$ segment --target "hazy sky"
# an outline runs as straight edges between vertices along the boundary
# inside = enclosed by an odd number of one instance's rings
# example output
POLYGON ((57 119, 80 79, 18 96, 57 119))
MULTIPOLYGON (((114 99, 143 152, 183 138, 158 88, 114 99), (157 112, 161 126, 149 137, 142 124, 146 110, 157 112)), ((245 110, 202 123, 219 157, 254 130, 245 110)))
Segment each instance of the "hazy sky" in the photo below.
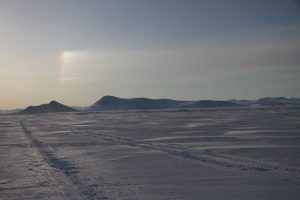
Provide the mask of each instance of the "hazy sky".
POLYGON ((104 95, 113 95, 123 97, 171 98, 185 100, 208 99, 253 99, 266 96, 300 96, 300 1, 292 0, 0 0, 0 109, 20 108, 56 100, 69 105, 90 105, 104 95))

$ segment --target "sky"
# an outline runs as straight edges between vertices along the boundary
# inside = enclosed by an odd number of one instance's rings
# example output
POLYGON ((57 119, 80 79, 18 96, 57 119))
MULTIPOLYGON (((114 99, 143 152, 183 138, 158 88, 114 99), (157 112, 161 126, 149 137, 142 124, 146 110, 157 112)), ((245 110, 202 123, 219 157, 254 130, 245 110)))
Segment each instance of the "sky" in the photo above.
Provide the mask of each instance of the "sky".
POLYGON ((135 97, 168 98, 184 100, 217 99, 221 100, 232 99, 255 99, 268 96, 300 97, 300 1, 292 0, 121 0, 0 0, 0 109, 24 108, 29 105, 36 105, 55 100, 71 106, 89 106, 106 94, 127 98, 135 97))

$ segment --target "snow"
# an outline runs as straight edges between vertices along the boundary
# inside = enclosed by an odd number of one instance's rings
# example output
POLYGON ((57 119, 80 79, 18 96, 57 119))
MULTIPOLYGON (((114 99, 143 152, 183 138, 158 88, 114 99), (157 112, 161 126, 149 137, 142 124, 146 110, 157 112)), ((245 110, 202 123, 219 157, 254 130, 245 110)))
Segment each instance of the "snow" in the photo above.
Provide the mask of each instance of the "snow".
POLYGON ((300 109, 288 108, 272 108, 260 109, 212 109, 183 112, 168 111, 150 112, 106 112, 36 115, 0 115, 0 199, 72 199, 161 200, 169 199, 185 200, 214 199, 218 200, 247 199, 263 200, 270 199, 275 200, 284 199, 295 200, 300 198, 300 109))

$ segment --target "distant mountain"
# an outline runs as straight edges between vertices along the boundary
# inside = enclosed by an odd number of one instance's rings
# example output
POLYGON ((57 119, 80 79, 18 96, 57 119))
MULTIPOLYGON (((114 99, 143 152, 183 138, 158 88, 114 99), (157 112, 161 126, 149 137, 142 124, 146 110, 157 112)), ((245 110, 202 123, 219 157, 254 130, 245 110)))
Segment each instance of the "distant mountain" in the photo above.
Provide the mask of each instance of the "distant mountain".
POLYGON ((44 104, 37 106, 30 106, 25 109, 21 110, 0 110, 0 114, 11 114, 15 113, 20 114, 37 114, 59 112, 72 112, 79 111, 83 112, 96 111, 123 110, 140 110, 163 109, 182 109, 205 108, 218 108, 222 107, 226 108, 235 107, 279 106, 293 106, 300 107, 300 98, 272 97, 267 97, 255 100, 237 100, 235 99, 223 101, 217 100, 210 100, 188 101, 181 101, 169 99, 161 99, 139 98, 122 98, 111 96, 104 96, 99 100, 89 107, 70 107, 59 103, 55 101, 52 101, 48 104, 44 104))
POLYGON ((62 104, 55 101, 52 101, 48 104, 44 104, 37 106, 30 106, 19 112, 17 113, 20 114, 41 114, 46 113, 63 112, 73 112, 78 111, 72 108, 62 104))
POLYGON ((163 109, 174 108, 179 107, 179 105, 183 102, 174 100, 166 99, 158 99, 138 98, 134 98, 130 99, 120 98, 112 96, 105 96, 91 106, 88 110, 93 111, 114 110, 124 110, 145 109, 163 109))
POLYGON ((138 98, 130 98, 128 99, 124 98, 120 98, 112 96, 105 96, 88 108, 87 111, 94 111, 117 110, 137 110, 142 109, 140 110, 155 109, 173 109, 180 108, 178 109, 191 108, 207 108, 230 107, 269 106, 300 106, 300 98, 271 97, 267 97, 256 100, 229 100, 225 101, 213 100, 186 101, 180 101, 168 99, 160 99, 138 98))
POLYGON ((241 106, 243 105, 237 102, 225 101, 207 100, 198 100, 200 101, 196 101, 187 103, 180 105, 180 107, 187 108, 201 108, 218 107, 236 107, 241 106))
POLYGON ((300 105, 300 99, 298 98, 294 98, 278 97, 264 97, 266 98, 262 98, 255 101, 255 104, 260 105, 300 105))

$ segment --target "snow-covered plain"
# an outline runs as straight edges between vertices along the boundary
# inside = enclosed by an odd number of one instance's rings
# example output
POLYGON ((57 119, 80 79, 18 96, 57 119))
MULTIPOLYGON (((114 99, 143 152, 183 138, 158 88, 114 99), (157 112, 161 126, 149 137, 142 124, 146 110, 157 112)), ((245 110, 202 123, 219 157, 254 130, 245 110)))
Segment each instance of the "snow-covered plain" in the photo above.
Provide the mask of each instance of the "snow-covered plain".
POLYGON ((23 199, 51 199, 55 200, 66 199, 74 200, 78 199, 147 200, 245 200, 249 199, 254 200, 287 200, 300 199, 300 109, 290 108, 247 108, 243 109, 210 109, 194 111, 155 111, 82 113, 38 115, 0 115, 0 199, 6 200, 23 199))

